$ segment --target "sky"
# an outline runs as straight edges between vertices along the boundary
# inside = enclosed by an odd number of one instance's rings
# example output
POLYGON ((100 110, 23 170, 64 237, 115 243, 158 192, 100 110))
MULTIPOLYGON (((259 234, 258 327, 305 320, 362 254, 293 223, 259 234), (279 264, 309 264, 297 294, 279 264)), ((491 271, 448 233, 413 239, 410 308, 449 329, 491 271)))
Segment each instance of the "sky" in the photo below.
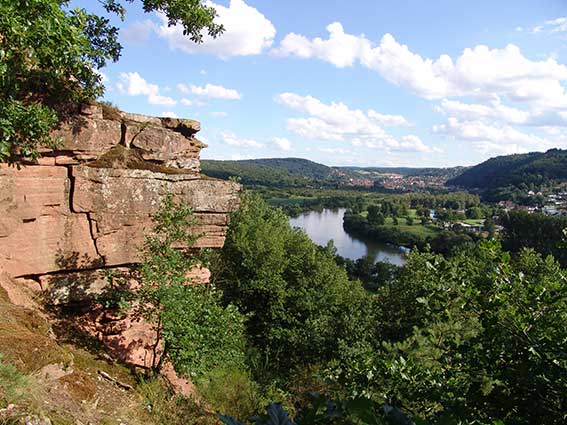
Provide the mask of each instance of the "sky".
MULTIPOLYGON (((121 28, 122 58, 101 70, 106 88, 105 98, 127 112, 197 119, 203 126, 197 137, 209 145, 200 156, 207 159, 241 159, 297 156, 329 165, 439 167, 476 164, 494 156, 567 147, 567 3, 563 0, 438 0, 324 0, 218 0, 205 2, 217 9, 217 21, 227 28, 223 35, 196 46, 178 27, 168 27, 162 15, 143 13, 139 0, 130 5, 124 22, 111 18, 121 28)), ((102 13, 96 1, 75 0, 71 5, 102 13)))

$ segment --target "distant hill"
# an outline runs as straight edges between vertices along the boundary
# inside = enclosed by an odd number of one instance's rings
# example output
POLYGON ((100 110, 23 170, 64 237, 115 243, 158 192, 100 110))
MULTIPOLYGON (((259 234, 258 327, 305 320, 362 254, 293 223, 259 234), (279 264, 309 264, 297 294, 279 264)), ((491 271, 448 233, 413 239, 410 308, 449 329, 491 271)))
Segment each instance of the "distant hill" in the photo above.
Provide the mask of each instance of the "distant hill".
POLYGON ((303 186, 327 180, 331 178, 332 168, 309 160, 298 158, 275 158, 271 159, 260 159, 231 161, 211 160, 202 160, 201 163, 202 172, 207 176, 225 179, 232 177, 239 177, 243 183, 248 185, 281 186, 303 186))
POLYGON ((469 169, 458 176, 448 181, 447 185, 463 187, 469 189, 477 189, 495 191, 508 187, 536 187, 547 184, 553 181, 567 181, 567 150, 553 149, 543 153, 537 152, 495 157, 469 169))
POLYGON ((448 179, 453 178, 461 174, 470 167, 466 167, 456 166, 458 167, 442 168, 436 168, 428 167, 424 168, 402 167, 334 167, 337 169, 351 175, 358 175, 357 178, 361 175, 368 175, 370 178, 372 175, 389 174, 397 174, 405 176, 410 176, 425 177, 429 176, 436 177, 445 177, 448 179))
POLYGON ((373 181, 377 180, 388 174, 399 174, 404 176, 431 177, 441 177, 443 181, 457 176, 467 169, 466 167, 441 168, 375 167, 330 167, 306 159, 296 158, 273 158, 269 159, 232 160, 201 160, 202 172, 207 176, 223 179, 227 179, 231 177, 239 177, 243 184, 255 186, 289 187, 301 187, 327 183, 334 184, 346 182, 350 179, 367 179, 373 181))

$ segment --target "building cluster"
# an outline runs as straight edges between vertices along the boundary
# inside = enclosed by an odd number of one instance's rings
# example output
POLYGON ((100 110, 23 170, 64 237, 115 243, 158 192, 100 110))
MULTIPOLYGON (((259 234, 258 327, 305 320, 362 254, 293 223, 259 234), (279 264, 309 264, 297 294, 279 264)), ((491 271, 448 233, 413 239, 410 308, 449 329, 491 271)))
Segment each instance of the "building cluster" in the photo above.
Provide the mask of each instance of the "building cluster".
POLYGON ((374 187, 378 187, 390 190, 402 192, 409 192, 423 190, 430 188, 443 188, 447 178, 442 176, 413 176, 398 174, 382 174, 369 178, 349 178, 345 180, 345 184, 349 186, 361 187, 365 187, 369 188, 374 187))
POLYGON ((567 192, 562 192, 551 194, 546 197, 545 205, 542 210, 544 214, 553 216, 560 215, 567 215, 567 192))
POLYGON ((346 185, 356 187, 360 187, 371 188, 375 185, 373 181, 369 179, 364 179, 350 178, 346 181, 346 185))
POLYGON ((532 197, 538 197, 542 198, 542 202, 540 206, 534 205, 521 205, 517 204, 512 201, 502 201, 498 204, 506 211, 515 210, 522 210, 531 213, 541 212, 546 215, 553 216, 567 215, 567 190, 562 191, 545 195, 541 192, 535 192, 531 191, 527 194, 532 197))
POLYGON ((417 189, 434 188, 442 188, 447 180, 445 177, 437 176, 415 176, 395 174, 391 174, 387 175, 384 175, 377 179, 376 178, 376 183, 387 189, 403 191, 413 191, 417 189))

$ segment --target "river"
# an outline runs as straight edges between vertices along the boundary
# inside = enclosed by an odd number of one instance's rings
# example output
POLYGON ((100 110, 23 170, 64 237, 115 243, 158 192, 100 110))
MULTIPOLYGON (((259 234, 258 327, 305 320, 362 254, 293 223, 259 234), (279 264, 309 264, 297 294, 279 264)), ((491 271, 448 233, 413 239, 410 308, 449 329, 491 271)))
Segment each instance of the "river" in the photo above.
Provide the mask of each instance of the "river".
POLYGON ((312 211, 304 213, 295 218, 290 219, 291 226, 302 228, 316 244, 324 246, 332 239, 339 255, 354 260, 369 255, 373 257, 375 261, 388 261, 393 264, 398 265, 405 265, 405 255, 402 249, 383 243, 354 237, 345 232, 343 228, 343 217, 346 211, 343 207, 335 210, 326 209, 320 212, 312 211))

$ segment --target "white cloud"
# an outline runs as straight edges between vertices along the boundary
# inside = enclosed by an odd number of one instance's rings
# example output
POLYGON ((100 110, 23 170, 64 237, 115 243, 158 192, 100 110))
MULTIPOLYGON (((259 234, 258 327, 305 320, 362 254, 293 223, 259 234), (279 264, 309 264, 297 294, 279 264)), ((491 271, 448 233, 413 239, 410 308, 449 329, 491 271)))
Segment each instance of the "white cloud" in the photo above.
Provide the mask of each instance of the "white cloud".
POLYGON ((182 98, 180 101, 181 104, 185 106, 191 106, 193 105, 193 101, 189 99, 185 98, 182 98))
POLYGON ((291 151, 292 147, 291 143, 287 138, 275 137, 272 140, 275 145, 281 150, 285 152, 287 152, 291 151))
POLYGON ((152 104, 153 105, 170 106, 174 106, 178 103, 176 101, 170 97, 164 96, 157 94, 159 95, 149 95, 148 98, 148 103, 152 104))
POLYGON ((122 91, 131 96, 144 95, 150 95, 159 93, 159 88, 157 85, 149 83, 144 79, 136 72, 132 72, 130 73, 121 73, 120 78, 126 85, 126 87, 122 86, 121 92, 122 91))
POLYGON ((560 126, 567 127, 567 111, 537 108, 527 111, 504 105, 499 100, 489 101, 485 104, 470 104, 444 99, 441 104, 435 107, 438 112, 467 121, 472 121, 479 120, 489 122, 498 122, 513 125, 531 126, 544 128, 552 126, 555 127, 560 126))
POLYGON ((298 118, 291 118, 287 120, 287 128, 302 137, 315 140, 340 141, 346 141, 372 148, 379 148, 387 150, 404 151, 431 152, 430 148, 425 145, 417 136, 406 137, 398 140, 386 132, 379 124, 375 118, 368 115, 359 109, 352 110, 342 102, 326 104, 311 96, 301 96, 290 92, 280 94, 275 97, 275 101, 300 112, 307 113, 308 117, 298 118))
POLYGON ((441 150, 437 148, 429 148, 418 136, 414 135, 408 135, 401 137, 398 148, 392 150, 404 151, 427 152, 441 152, 441 150))
POLYGON ((240 147, 263 148, 265 144, 263 144, 251 139, 238 138, 235 134, 231 132, 226 131, 221 133, 221 138, 225 144, 232 146, 240 147))
POLYGON ((562 134, 563 133, 562 128, 555 126, 544 126, 540 128, 544 133, 550 136, 558 136, 562 134))
POLYGON ((482 142, 476 142, 475 147, 476 151, 486 156, 507 155, 516 154, 527 153, 531 151, 524 146, 517 144, 503 144, 484 141, 482 142))
POLYGON ((161 116, 164 117, 174 118, 178 118, 178 115, 177 117, 176 113, 169 111, 171 112, 162 112, 161 116))
POLYGON ((469 104, 451 100, 443 99, 440 106, 437 109, 438 111, 461 119, 470 120, 490 119, 503 121, 510 124, 528 124, 531 115, 525 111, 503 105, 499 100, 489 102, 489 105, 477 104, 469 104))
POLYGON ((220 111, 216 111, 211 113, 211 115, 214 117, 223 118, 227 117, 228 114, 226 112, 220 111))
POLYGON ((567 32, 567 17, 560 17, 555 19, 546 21, 545 23, 534 27, 531 32, 535 34, 539 33, 545 30, 546 31, 551 34, 567 32))
POLYGON ((130 72, 128 73, 121 73, 120 76, 121 83, 117 83, 117 87, 120 92, 132 96, 137 96, 142 95, 147 96, 148 103, 155 105, 168 106, 175 106, 177 102, 173 99, 169 97, 160 95, 160 91, 159 86, 148 82, 136 72, 130 72))
POLYGON ((504 125, 502 126, 490 125, 480 121, 461 121, 451 116, 446 124, 437 125, 433 126, 433 132, 450 136, 457 140, 472 142, 476 149, 482 153, 512 153, 550 149, 554 144, 547 140, 537 136, 521 132, 510 126, 504 125))
POLYGON ((215 8, 218 15, 216 22, 225 26, 225 32, 215 39, 205 34, 201 44, 197 44, 191 41, 189 37, 183 35, 182 27, 178 25, 169 27, 166 16, 160 15, 161 23, 157 30, 159 36, 167 40, 171 49, 179 49, 186 53, 206 53, 213 54, 225 59, 235 56, 257 55, 261 53, 272 45, 276 32, 274 25, 260 12, 255 8, 246 4, 243 0, 231 0, 228 7, 208 1, 204 3, 215 8))
POLYGON ((367 113, 369 117, 375 119, 383 125, 388 126, 411 126, 411 124, 406 118, 401 115, 395 115, 381 114, 371 109, 367 113))
POLYGON ((327 28, 331 34, 327 40, 317 38, 310 40, 298 34, 289 34, 275 51, 281 55, 320 59, 340 67, 351 65, 357 61, 362 65, 377 72, 388 81, 407 88, 418 96, 428 99, 439 99, 458 96, 472 96, 477 98, 492 99, 498 96, 517 102, 525 102, 541 106, 567 109, 567 95, 561 83, 567 80, 567 68, 551 58, 539 61, 533 61, 525 57, 517 46, 510 44, 502 49, 492 49, 483 45, 465 49, 454 61, 449 55, 444 54, 435 59, 425 58, 411 51, 407 45, 400 44, 391 34, 385 34, 376 47, 363 35, 358 36, 345 34, 340 23, 334 23, 327 28))
POLYGON ((559 64, 553 59, 536 62, 525 58, 517 46, 511 44, 502 49, 491 49, 482 45, 465 49, 455 62, 446 54, 435 60, 424 58, 410 51, 407 46, 399 44, 390 34, 386 34, 378 47, 366 51, 361 60, 364 65, 378 72, 389 81, 406 87, 419 96, 430 99, 459 96, 471 96, 488 99, 503 96, 513 101, 546 104, 567 107, 567 97, 560 81, 567 80, 567 67, 559 64))
POLYGON ((188 86, 184 84, 178 84, 177 87, 182 93, 187 94, 191 94, 212 99, 237 100, 241 99, 241 95, 238 91, 233 89, 229 89, 219 85, 209 84, 204 85, 206 86, 198 86, 194 85, 188 86))
POLYGON ((434 98, 442 92, 444 96, 448 90, 448 82, 439 74, 452 65, 451 59, 447 56, 443 56, 435 63, 428 59, 424 60, 421 56, 411 52, 407 46, 398 44, 391 34, 385 34, 382 38, 380 45, 374 48, 369 48, 364 51, 360 59, 363 65, 378 72, 386 79, 394 84, 406 86, 419 95, 426 98, 434 98))
MULTIPOLYGON (((362 35, 347 34, 340 23, 333 23, 327 29, 329 37, 311 39, 298 34, 288 34, 273 52, 283 56, 293 56, 306 59, 314 58, 328 62, 338 67, 352 66, 357 63, 376 72, 389 82, 405 88, 422 98, 441 101, 434 109, 448 117, 447 123, 434 126, 434 132, 472 143, 481 153, 504 153, 543 150, 555 146, 566 146, 567 140, 557 128, 567 128, 567 67, 550 56, 544 59, 529 59, 516 45, 510 44, 502 48, 490 48, 482 44, 464 49, 460 55, 452 57, 444 53, 436 58, 423 57, 398 41, 390 34, 385 34, 377 44, 362 35), (530 134, 518 130, 515 126, 535 126, 540 133, 530 134)), ((384 131, 383 126, 407 126, 409 121, 399 115, 386 115, 370 110, 365 113, 359 110, 349 110, 343 103, 324 105, 310 97, 294 97, 290 94, 283 94, 277 99, 282 103, 308 114, 307 117, 288 119, 288 129, 305 138, 336 141, 349 141, 355 146, 401 150, 434 151, 413 135, 395 138, 384 131)), ((567 16, 544 22, 531 32, 567 33, 567 16)), ((518 27, 516 31, 530 31, 518 27)))
POLYGON ((329 33, 329 37, 326 41, 318 37, 312 40, 310 40, 304 36, 293 33, 286 35, 278 48, 272 50, 272 53, 277 56, 296 56, 304 59, 315 58, 329 62, 338 67, 349 67, 353 65, 357 59, 361 57, 362 53, 365 48, 369 48, 370 43, 363 35, 357 36, 345 34, 342 24, 337 21, 325 27, 329 33))

